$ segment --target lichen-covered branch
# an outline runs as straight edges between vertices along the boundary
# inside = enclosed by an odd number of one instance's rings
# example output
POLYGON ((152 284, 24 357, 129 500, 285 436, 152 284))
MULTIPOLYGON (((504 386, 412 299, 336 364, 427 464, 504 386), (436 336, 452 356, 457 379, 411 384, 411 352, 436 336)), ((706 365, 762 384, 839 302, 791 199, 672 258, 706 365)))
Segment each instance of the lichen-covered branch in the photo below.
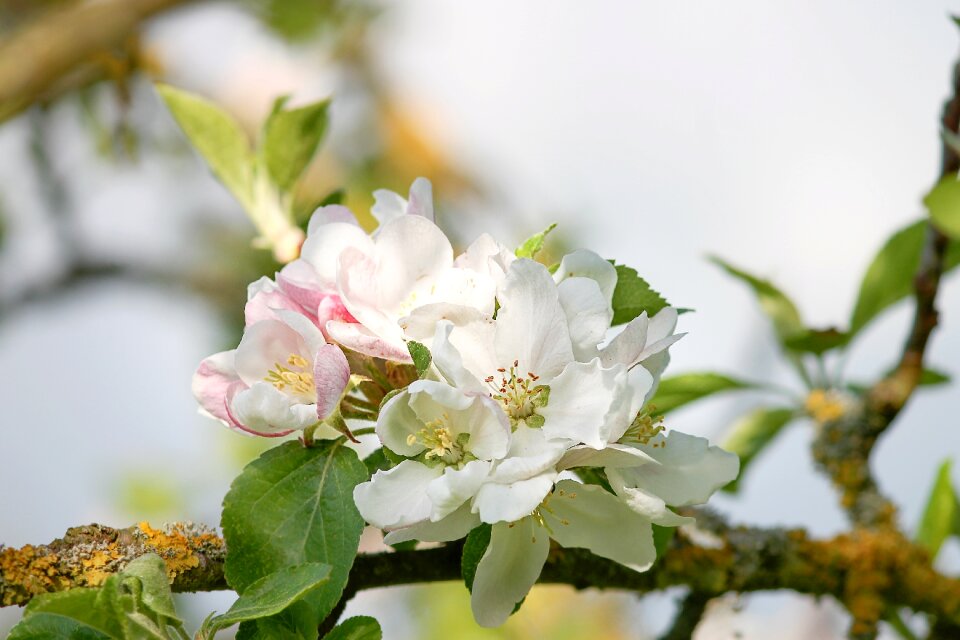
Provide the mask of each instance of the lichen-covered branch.
MULTIPOLYGON (((34 103, 57 93, 57 85, 75 76, 90 76, 90 69, 110 65, 109 55, 133 35, 142 22, 163 11, 184 3, 189 0, 99 0, 76 2, 62 9, 53 9, 0 42, 0 121, 6 120, 34 103)), ((74 81, 71 86, 84 83, 74 81)))
POLYGON ((189 523, 178 523, 156 530, 145 522, 125 529, 115 529, 97 524, 70 528, 63 537, 45 545, 27 545, 18 549, 0 547, 0 606, 24 605, 36 595, 78 587, 92 587, 100 585, 112 574, 122 570, 131 560, 148 553, 157 553, 165 560, 173 588, 178 591, 203 591, 227 588, 222 572, 226 550, 223 540, 209 528, 189 523))
MULTIPOLYGON (((839 420, 823 424, 813 446, 813 455, 819 465, 829 475, 841 494, 841 502, 855 524, 861 526, 892 526, 896 511, 892 503, 880 493, 869 467, 869 459, 876 441, 895 420, 918 386, 923 368, 923 362, 930 336, 938 321, 936 302, 949 239, 931 223, 928 227, 920 262, 914 281, 915 312, 913 321, 898 364, 891 373, 878 382, 865 394, 863 405, 839 420)), ((954 68, 953 95, 943 108, 942 123, 944 130, 956 133, 960 127, 960 62, 954 68)), ((960 168, 960 157, 945 140, 942 146, 941 178, 957 173, 960 168)))
MULTIPOLYGON (((652 569, 642 574, 579 549, 553 548, 539 582, 567 584, 577 588, 622 589, 642 593, 683 585, 705 600, 725 593, 786 589, 813 595, 833 595, 848 608, 855 620, 852 636, 867 637, 889 607, 905 607, 936 616, 942 627, 960 625, 960 580, 948 578, 933 569, 926 551, 908 541, 892 529, 858 530, 824 540, 814 540, 801 530, 714 526, 707 517, 702 524, 713 528, 716 544, 695 544, 681 531, 652 569)), ((144 524, 121 530, 93 525, 71 529, 64 538, 47 545, 0 550, 0 596, 4 605, 24 604, 36 594, 98 584, 138 555, 155 551, 166 560, 175 591, 213 590, 227 588, 223 576, 224 543, 210 530, 192 525, 172 525, 160 531, 144 524)), ((365 589, 460 579, 461 545, 457 543, 431 549, 358 555, 344 594, 344 601, 365 589)))
POLYGON ((695 630, 703 616, 707 606, 712 598, 696 591, 690 591, 682 600, 673 622, 668 630, 661 636, 659 640, 686 640, 692 637, 695 630))

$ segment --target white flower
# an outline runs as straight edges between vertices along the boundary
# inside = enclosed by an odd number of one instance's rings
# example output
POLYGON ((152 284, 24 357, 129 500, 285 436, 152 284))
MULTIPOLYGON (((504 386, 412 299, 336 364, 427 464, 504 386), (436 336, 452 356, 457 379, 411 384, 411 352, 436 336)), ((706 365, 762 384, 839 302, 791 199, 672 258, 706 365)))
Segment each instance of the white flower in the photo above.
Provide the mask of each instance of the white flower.
MULTIPOLYGON (((376 429, 382 443, 395 453, 411 458, 386 471, 378 471, 369 482, 358 485, 354 492, 355 503, 366 521, 386 531, 406 527, 427 521, 436 522, 448 517, 473 498, 490 472, 494 462, 507 454, 510 441, 510 424, 496 403, 485 396, 466 394, 441 382, 422 380, 414 383, 387 402, 381 412, 376 429)), ((473 526, 479 522, 474 515, 473 526)))
MULTIPOLYGON (((435 325, 431 350, 437 369, 453 386, 470 392, 487 394, 501 404, 515 426, 542 428, 546 440, 564 439, 600 448, 608 442, 617 440, 630 423, 632 410, 643 402, 652 383, 645 369, 637 367, 631 372, 626 365, 618 363, 605 367, 598 355, 587 362, 577 361, 569 318, 591 313, 591 307, 579 306, 579 298, 571 295, 565 305, 560 301, 564 291, 586 284, 598 291, 598 297, 584 301, 588 304, 604 299, 595 280, 581 277, 570 278, 557 285, 544 266, 523 258, 512 263, 497 294, 499 308, 495 319, 479 310, 447 305, 436 305, 415 311, 404 323, 407 333, 416 339, 424 339, 435 325)), ((609 303, 603 302, 602 314, 609 303)))
POLYGON ((478 565, 472 589, 471 604, 475 619, 482 626, 495 627, 504 623, 515 607, 527 594, 540 575, 548 554, 551 537, 562 546, 586 548, 595 554, 615 561, 637 571, 644 571, 651 566, 656 556, 650 522, 624 505, 621 500, 597 486, 587 485, 563 479, 542 503, 533 515, 514 522, 504 522, 493 525, 489 544, 478 565))

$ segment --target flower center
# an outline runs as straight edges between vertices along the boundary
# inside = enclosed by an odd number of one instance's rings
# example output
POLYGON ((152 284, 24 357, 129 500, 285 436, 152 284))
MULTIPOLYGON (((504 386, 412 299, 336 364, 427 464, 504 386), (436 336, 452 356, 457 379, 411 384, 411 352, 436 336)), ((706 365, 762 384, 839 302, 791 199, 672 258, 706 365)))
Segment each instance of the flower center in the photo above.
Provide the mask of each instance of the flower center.
MULTIPOLYGON (((455 438, 451 430, 447 425, 450 417, 446 413, 440 418, 425 424, 423 429, 416 433, 407 436, 407 445, 413 445, 418 442, 427 448, 425 455, 426 460, 435 458, 449 464, 456 464, 464 458, 464 446, 466 438, 462 437, 455 438)), ((460 434, 464 436, 468 434, 460 434)))
POLYGON ((526 377, 518 374, 519 363, 516 359, 510 369, 502 368, 497 369, 500 379, 498 384, 496 375, 489 376, 484 380, 492 390, 490 397, 502 404, 514 427, 522 421, 528 426, 533 427, 543 426, 544 418, 535 412, 538 407, 546 406, 549 396, 549 387, 545 385, 535 385, 540 376, 528 371, 526 377))
POLYGON ((264 379, 280 391, 285 391, 292 394, 310 397, 312 399, 316 394, 314 379, 312 374, 308 369, 310 363, 300 355, 291 353, 286 361, 286 366, 275 362, 275 367, 268 372, 264 379))
MULTIPOLYGON (((621 442, 635 441, 642 445, 646 445, 656 436, 665 430, 662 415, 654 417, 647 412, 640 412, 636 417, 627 430, 621 438, 621 442)), ((651 404, 649 411, 656 409, 651 404)), ((656 443, 652 446, 657 447, 656 443)))

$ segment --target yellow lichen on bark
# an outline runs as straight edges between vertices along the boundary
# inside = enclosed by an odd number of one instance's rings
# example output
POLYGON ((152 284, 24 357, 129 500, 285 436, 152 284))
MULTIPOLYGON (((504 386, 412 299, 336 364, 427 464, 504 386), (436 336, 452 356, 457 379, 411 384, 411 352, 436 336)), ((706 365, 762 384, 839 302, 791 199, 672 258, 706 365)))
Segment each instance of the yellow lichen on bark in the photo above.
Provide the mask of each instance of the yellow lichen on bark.
POLYGON ((27 545, 19 549, 0 547, 0 605, 24 604, 36 595, 77 587, 97 587, 111 575, 123 569, 130 561, 147 553, 155 553, 164 559, 171 584, 181 578, 188 583, 190 572, 205 571, 223 560, 225 547, 222 539, 209 529, 188 523, 180 523, 157 529, 142 521, 138 526, 120 530, 98 525, 78 527, 68 530, 65 536, 47 545, 27 545))

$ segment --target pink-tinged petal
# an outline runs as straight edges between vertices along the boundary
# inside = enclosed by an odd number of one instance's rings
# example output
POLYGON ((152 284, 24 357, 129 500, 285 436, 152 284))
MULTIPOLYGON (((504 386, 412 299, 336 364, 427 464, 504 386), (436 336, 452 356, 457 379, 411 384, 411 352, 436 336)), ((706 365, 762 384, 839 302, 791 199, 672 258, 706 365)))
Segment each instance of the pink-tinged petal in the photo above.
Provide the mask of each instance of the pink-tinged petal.
POLYGON ((302 335, 281 320, 273 320, 267 319, 247 327, 236 351, 235 364, 238 377, 250 386, 263 380, 278 363, 285 364, 292 353, 310 361, 316 349, 309 349, 302 335))
POLYGON ((301 251, 301 259, 311 265, 315 271, 317 280, 323 289, 329 290, 335 287, 338 266, 340 254, 348 248, 355 248, 366 253, 373 251, 374 243, 364 230, 354 224, 337 222, 320 226, 306 240, 301 251))
POLYGON ((322 232, 325 225, 336 223, 341 223, 359 226, 356 218, 352 212, 345 206, 333 204, 321 207, 315 210, 310 219, 308 226, 308 236, 322 232))
POLYGON ((397 323, 386 316, 384 310, 399 304, 399 298, 385 301, 381 295, 381 282, 377 262, 367 254, 355 248, 350 248, 341 253, 338 277, 338 290, 341 301, 351 315, 372 334, 399 344, 402 340, 402 332, 397 323))
POLYGON ((241 422, 230 408, 237 394, 249 388, 243 383, 239 381, 230 386, 225 397, 223 404, 227 418, 225 425, 234 430, 248 435, 272 438, 287 436, 295 430, 259 431, 251 428, 241 422))
POLYGON ((422 177, 417 177, 411 186, 406 209, 407 214, 421 216, 433 222, 434 218, 432 186, 431 182, 427 179, 422 177))
POLYGON ((314 382, 317 394, 316 411, 319 419, 323 420, 332 414, 337 408, 350 378, 350 371, 348 362, 342 350, 336 345, 326 344, 317 351, 314 363, 314 382))
POLYGON ((307 315, 313 315, 324 298, 331 294, 335 294, 337 290, 325 289, 320 282, 312 266, 300 259, 285 266, 276 276, 276 281, 279 289, 292 301, 300 307, 307 315))
POLYGON ((375 335, 361 324, 331 321, 325 326, 330 339, 353 351, 373 357, 409 364, 413 361, 406 346, 402 341, 398 344, 389 342, 375 335))
POLYGON ((304 429, 317 422, 314 403, 300 402, 295 398, 280 391, 267 382, 258 382, 247 388, 238 390, 229 400, 228 404, 231 417, 242 428, 258 435, 284 435, 293 431, 304 429))
POLYGON ((302 307, 282 290, 272 281, 265 277, 248 286, 248 301, 244 307, 245 319, 245 326, 249 326, 262 320, 278 318, 275 311, 281 309, 299 312, 303 311, 302 307))
POLYGON ((226 422, 230 421, 225 405, 228 389, 240 380, 234 367, 235 349, 212 355, 202 361, 193 377, 192 384, 192 391, 198 402, 205 411, 216 418, 226 422))
POLYGON ((328 322, 332 320, 340 322, 353 323, 357 323, 357 321, 349 312, 340 299, 339 295, 332 294, 325 297, 320 303, 317 309, 318 326, 323 330, 328 322))

